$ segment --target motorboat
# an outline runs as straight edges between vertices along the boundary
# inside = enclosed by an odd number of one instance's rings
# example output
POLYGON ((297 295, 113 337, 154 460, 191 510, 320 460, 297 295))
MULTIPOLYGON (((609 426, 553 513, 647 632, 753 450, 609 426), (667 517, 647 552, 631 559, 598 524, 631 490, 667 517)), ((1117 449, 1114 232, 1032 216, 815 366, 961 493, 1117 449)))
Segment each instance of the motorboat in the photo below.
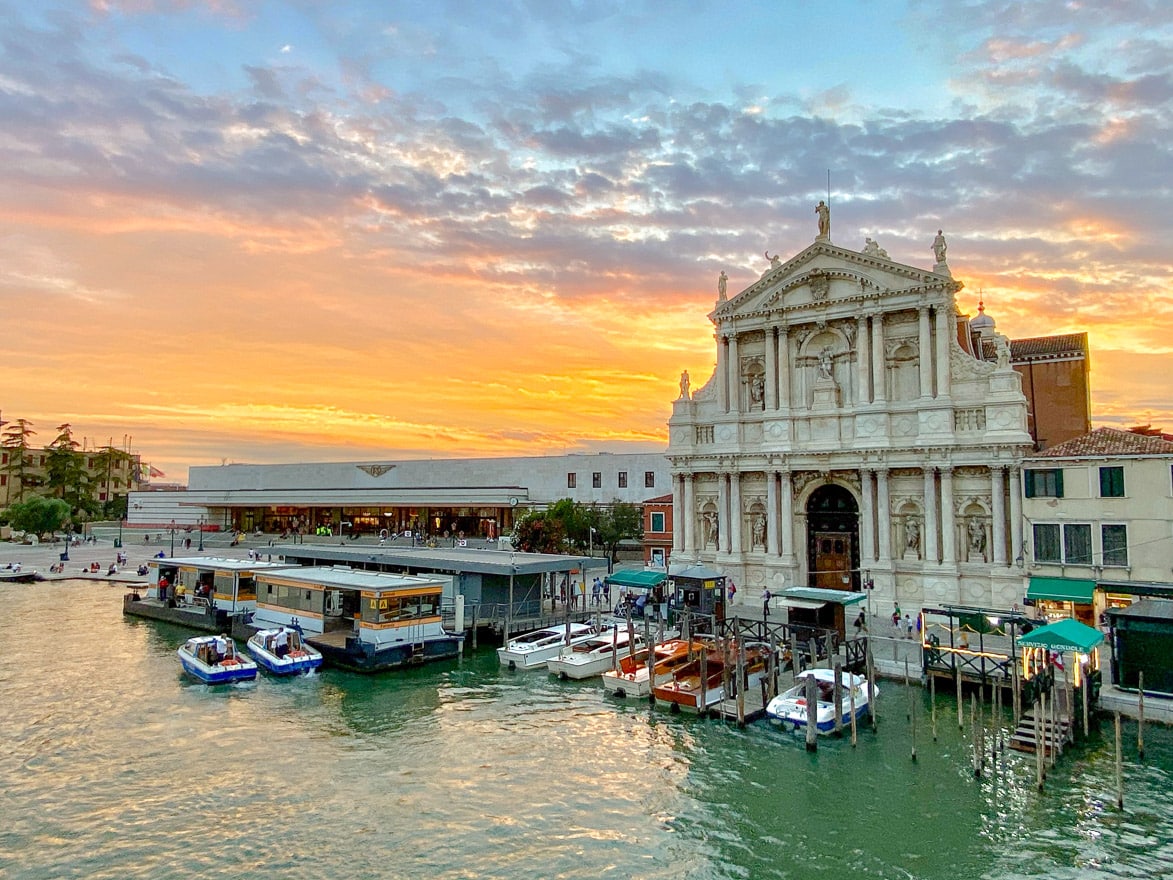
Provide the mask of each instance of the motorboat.
POLYGON ((256 662, 268 672, 277 675, 293 675, 312 671, 322 666, 323 658, 321 653, 303 641, 300 630, 290 627, 279 627, 272 629, 264 629, 257 632, 247 640, 246 649, 256 662))
POLYGON ((637 633, 633 634, 619 628, 605 630, 585 640, 561 649, 558 655, 546 661, 548 670, 561 678, 579 680, 593 677, 613 668, 621 660, 632 660, 638 662, 641 657, 646 661, 647 654, 642 636, 637 633))
POLYGON ((653 645, 652 675, 649 676, 647 657, 625 657, 619 661, 618 668, 603 672, 602 676, 605 693, 619 697, 648 697, 652 692, 652 685, 668 681, 675 670, 693 660, 707 646, 702 642, 677 639, 669 639, 653 645))
MULTIPOLYGON (((815 715, 815 724, 819 734, 831 733, 835 727, 834 686, 835 679, 833 670, 820 668, 807 670, 796 675, 794 686, 772 699, 766 707, 766 713, 774 721, 793 730, 805 729, 809 722, 809 707, 807 703, 806 683, 810 678, 815 681, 817 692, 817 705, 815 715)), ((843 671, 841 675, 841 719, 843 725, 850 725, 853 694, 857 720, 868 712, 871 695, 879 690, 863 676, 843 671)))
POLYGON ((739 685, 747 690, 758 686, 767 673, 768 646, 746 645, 740 683, 737 676, 736 646, 732 647, 727 657, 714 647, 674 670, 669 679, 652 687, 652 691, 657 701, 667 703, 674 711, 685 710, 702 713, 737 693, 739 685))
POLYGON ((208 684, 220 684, 255 679, 257 672, 257 664, 238 652, 234 641, 226 635, 204 635, 189 639, 178 648, 177 653, 185 672, 208 684))
POLYGON ((571 647, 597 635, 601 631, 592 625, 581 623, 568 624, 531 631, 508 641, 506 645, 496 650, 501 664, 511 669, 545 669, 547 660, 558 655, 563 647, 571 647))

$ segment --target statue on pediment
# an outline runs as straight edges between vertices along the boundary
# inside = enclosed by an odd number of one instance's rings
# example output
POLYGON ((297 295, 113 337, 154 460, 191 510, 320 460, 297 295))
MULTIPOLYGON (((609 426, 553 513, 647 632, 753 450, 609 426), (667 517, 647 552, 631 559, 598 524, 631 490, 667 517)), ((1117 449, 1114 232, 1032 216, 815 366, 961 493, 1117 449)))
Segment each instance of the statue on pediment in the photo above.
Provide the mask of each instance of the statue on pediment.
POLYGON ((879 246, 875 240, 869 237, 865 237, 865 245, 862 252, 867 255, 878 257, 885 259, 890 259, 887 251, 879 246))
POLYGON ((779 253, 773 256, 769 255, 768 250, 765 253, 765 257, 769 260, 771 265, 770 268, 771 270, 779 268, 781 264, 781 258, 779 253))
POLYGON ((719 301, 725 301, 727 298, 727 283, 728 277, 725 271, 722 270, 718 279, 718 295, 719 301))
POLYGON ((1004 335, 999 334, 995 336, 994 342, 997 360, 997 369, 1005 369, 1010 366, 1011 354, 1009 339, 1004 335))
POLYGON ((690 399, 690 379, 688 371, 684 370, 681 375, 680 380, 680 399, 690 399))
POLYGON ((939 228, 937 234, 932 244, 932 249, 934 253, 937 264, 944 264, 946 261, 947 243, 942 230, 939 228))
POLYGON ((817 214, 818 232, 817 239, 829 239, 830 227, 830 209, 822 199, 815 208, 815 213, 817 214))

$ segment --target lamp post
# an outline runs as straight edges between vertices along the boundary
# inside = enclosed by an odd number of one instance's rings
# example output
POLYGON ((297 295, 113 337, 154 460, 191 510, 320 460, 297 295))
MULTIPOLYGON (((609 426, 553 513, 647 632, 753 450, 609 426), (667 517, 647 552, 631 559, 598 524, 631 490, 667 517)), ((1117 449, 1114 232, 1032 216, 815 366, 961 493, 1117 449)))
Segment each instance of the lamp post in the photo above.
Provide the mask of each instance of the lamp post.
POLYGON ((170 556, 174 558, 175 540, 175 535, 177 528, 175 520, 173 519, 170 524, 169 530, 171 537, 171 547, 170 556))
POLYGON ((204 552, 204 525, 206 520, 206 516, 201 516, 199 520, 199 543, 198 548, 199 552, 204 552))

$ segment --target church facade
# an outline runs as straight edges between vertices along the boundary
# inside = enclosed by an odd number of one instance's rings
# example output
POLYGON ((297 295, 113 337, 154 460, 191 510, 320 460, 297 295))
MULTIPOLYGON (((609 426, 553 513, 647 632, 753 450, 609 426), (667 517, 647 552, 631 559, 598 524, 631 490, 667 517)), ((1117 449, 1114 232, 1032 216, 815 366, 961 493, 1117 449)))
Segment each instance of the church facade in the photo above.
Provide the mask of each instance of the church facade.
POLYGON ((738 294, 727 298, 723 272, 712 320, 717 344, 715 372, 694 392, 685 373, 668 426, 674 509, 672 559, 704 562, 735 578, 746 597, 798 585, 857 590, 872 585, 875 609, 890 609, 892 600, 909 610, 944 603, 1008 608, 1023 598, 1021 461, 1032 448, 1021 378, 1012 366, 1008 339, 994 336, 994 361, 983 359, 980 340, 957 310, 956 296, 963 286, 951 276, 942 232, 933 243, 934 265, 927 269, 894 262, 871 238, 860 252, 831 242, 829 211, 821 205, 816 241, 786 262, 775 256, 765 274, 738 294))

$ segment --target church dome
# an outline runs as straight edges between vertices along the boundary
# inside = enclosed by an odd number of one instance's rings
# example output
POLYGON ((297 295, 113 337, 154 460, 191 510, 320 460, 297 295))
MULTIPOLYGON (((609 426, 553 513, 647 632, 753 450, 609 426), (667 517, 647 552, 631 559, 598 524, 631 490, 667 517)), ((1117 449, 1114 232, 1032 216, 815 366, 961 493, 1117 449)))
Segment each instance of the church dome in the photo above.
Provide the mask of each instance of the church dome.
POLYGON ((987 336, 992 335, 995 331, 995 320, 984 312, 984 302, 979 301, 979 313, 977 317, 973 318, 970 322, 971 329, 983 336, 987 336))

